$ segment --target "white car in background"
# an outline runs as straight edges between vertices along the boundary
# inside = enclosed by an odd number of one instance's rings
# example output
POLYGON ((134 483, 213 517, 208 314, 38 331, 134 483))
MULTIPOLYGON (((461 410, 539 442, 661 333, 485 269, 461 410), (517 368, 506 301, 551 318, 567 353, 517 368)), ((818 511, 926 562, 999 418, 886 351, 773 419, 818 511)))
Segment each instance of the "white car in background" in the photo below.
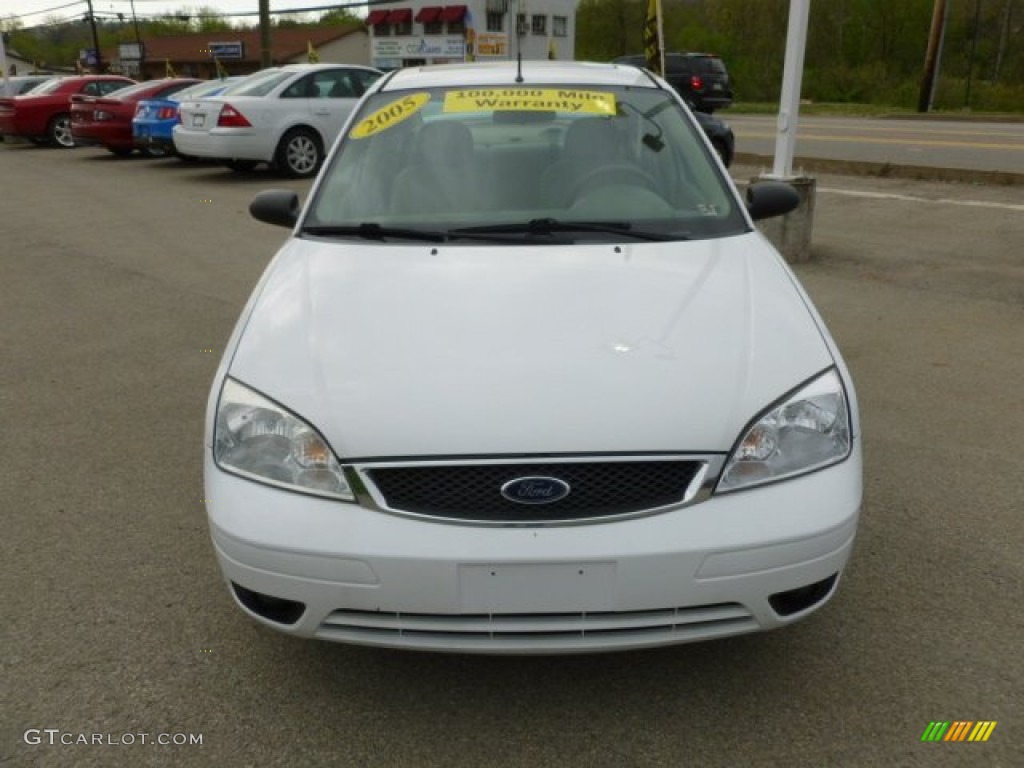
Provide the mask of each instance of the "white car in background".
POLYGON ((290 177, 310 177, 320 169, 327 148, 331 146, 358 100, 381 75, 380 71, 367 67, 333 64, 298 64, 263 70, 214 97, 182 101, 179 108, 181 123, 174 128, 173 138, 176 151, 183 155, 222 160, 232 170, 250 170, 262 162, 268 163, 290 177))

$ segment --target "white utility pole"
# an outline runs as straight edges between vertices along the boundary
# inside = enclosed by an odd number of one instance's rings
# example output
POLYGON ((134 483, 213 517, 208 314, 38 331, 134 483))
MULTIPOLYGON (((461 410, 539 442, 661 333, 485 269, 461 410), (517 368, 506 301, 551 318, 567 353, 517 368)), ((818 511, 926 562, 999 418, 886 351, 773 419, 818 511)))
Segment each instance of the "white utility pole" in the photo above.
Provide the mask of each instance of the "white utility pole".
POLYGON ((10 85, 8 77, 8 72, 5 46, 3 38, 4 31, 0 30, 0 66, 2 66, 2 87, 0 87, 0 93, 4 96, 13 96, 14 94, 10 92, 10 85))
POLYGON ((807 34, 810 0, 790 0, 789 16, 783 78, 777 126, 777 135, 773 171, 770 177, 778 179, 789 179, 793 177, 792 167, 795 149, 804 58, 807 34))

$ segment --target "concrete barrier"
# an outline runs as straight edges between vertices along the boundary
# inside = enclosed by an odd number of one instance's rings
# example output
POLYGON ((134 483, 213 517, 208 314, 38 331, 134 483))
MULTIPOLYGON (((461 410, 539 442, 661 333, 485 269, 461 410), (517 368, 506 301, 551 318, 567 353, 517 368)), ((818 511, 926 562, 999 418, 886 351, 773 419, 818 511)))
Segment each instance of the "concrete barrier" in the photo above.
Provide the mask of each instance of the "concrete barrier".
MULTIPOLYGON (((816 193, 816 181, 813 177, 801 176, 784 180, 796 190, 800 199, 799 206, 789 213, 757 222, 757 226, 789 263, 799 263, 808 261, 811 257, 811 249, 816 193)), ((750 185, 771 178, 763 175, 750 179, 750 185)))

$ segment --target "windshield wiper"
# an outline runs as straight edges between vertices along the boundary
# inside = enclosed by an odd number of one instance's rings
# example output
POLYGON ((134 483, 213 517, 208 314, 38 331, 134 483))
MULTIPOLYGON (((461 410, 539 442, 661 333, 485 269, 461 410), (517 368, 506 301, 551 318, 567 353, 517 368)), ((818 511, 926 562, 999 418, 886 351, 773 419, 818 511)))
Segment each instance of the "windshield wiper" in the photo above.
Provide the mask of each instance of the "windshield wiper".
POLYGON ((447 238, 445 233, 440 231, 384 226, 370 222, 365 222, 357 225, 341 226, 309 226, 302 229, 301 233, 319 236, 354 236, 366 239, 377 240, 384 240, 389 238, 419 240, 431 242, 444 242, 447 238))
POLYGON ((548 235, 556 233, 581 232, 590 232, 620 235, 636 239, 654 241, 664 241, 686 239, 686 235, 660 233, 634 229, 630 222, 600 221, 566 221, 550 218, 538 218, 521 223, 499 224, 457 228, 448 230, 447 234, 449 238, 470 237, 481 234, 507 234, 548 235))
POLYGON ((633 229, 631 222, 562 221, 550 218, 539 218, 520 223, 499 224, 454 228, 446 231, 384 226, 371 222, 364 222, 357 225, 314 225, 303 228, 300 233, 323 237, 342 236, 352 236, 370 240, 403 239, 442 242, 459 239, 477 239, 504 242, 521 241, 513 235, 543 236, 558 233, 589 232, 619 235, 635 239, 653 241, 664 241, 688 239, 685 234, 667 234, 633 229))

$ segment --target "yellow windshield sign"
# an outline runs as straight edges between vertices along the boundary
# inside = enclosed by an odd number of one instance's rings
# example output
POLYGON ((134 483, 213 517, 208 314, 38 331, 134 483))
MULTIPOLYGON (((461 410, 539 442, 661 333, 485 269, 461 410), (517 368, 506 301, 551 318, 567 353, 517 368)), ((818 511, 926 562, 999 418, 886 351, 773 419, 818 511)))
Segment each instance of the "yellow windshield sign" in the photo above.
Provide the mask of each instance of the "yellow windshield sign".
POLYGON ((494 89, 470 89, 447 92, 444 102, 444 112, 516 111, 554 111, 612 116, 617 113, 614 93, 571 89, 498 88, 494 89))
POLYGON ((375 111, 367 117, 359 121, 349 133, 349 139, 360 139, 375 135, 396 125, 416 113, 425 106, 430 99, 430 93, 417 93, 405 96, 386 105, 375 111))

